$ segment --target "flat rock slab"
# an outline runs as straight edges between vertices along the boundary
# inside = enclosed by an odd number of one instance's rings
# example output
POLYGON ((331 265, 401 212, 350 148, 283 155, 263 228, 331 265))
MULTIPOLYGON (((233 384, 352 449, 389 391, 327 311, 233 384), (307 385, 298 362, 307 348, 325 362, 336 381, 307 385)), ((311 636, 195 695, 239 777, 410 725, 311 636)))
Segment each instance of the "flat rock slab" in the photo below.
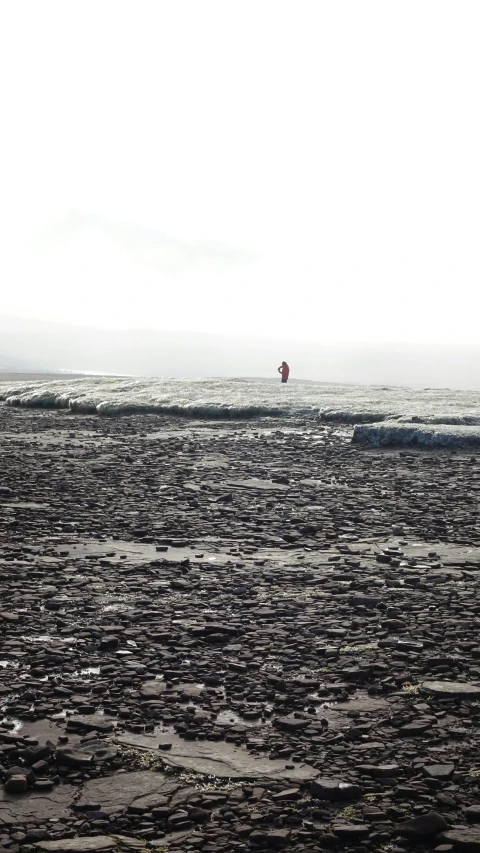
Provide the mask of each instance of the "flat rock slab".
POLYGON ((480 697, 480 685, 472 683, 468 683, 457 681, 424 681, 420 688, 423 693, 431 694, 438 697, 451 698, 459 697, 462 698, 471 698, 480 697))
POLYGON ((100 714, 92 714, 87 716, 79 715, 74 715, 68 719, 67 726, 67 731, 79 731, 83 732, 98 731, 102 733, 107 733, 112 731, 116 724, 116 720, 100 714))
POLYGON ((180 786, 171 778, 167 778, 163 773, 151 771, 133 771, 135 772, 119 773, 107 778, 91 779, 84 785, 80 799, 75 803, 75 809, 84 810, 94 806, 109 814, 125 809, 136 801, 146 797, 157 794, 161 796, 172 793, 180 786))
POLYGON ((165 692, 166 688, 166 683, 161 680, 157 679, 155 680, 147 681, 141 686, 140 691, 140 696, 144 699, 150 700, 154 700, 158 698, 165 692))
POLYGON ((157 839, 149 839, 149 847, 159 847, 163 849, 173 845, 177 846, 181 842, 189 840, 189 844, 199 838, 199 837, 192 828, 190 830, 171 832, 162 837, 157 839))
POLYGON ((52 819, 63 820, 71 817, 70 807, 74 797, 78 792, 78 788, 71 785, 60 785, 49 791, 32 791, 22 795, 13 795, 6 792, 2 787, 0 791, 0 824, 12 825, 24 821, 39 824, 52 819))
POLYGON ((440 764, 424 765, 423 770, 424 774, 429 777, 435 779, 444 780, 449 779, 452 775, 455 769, 455 765, 452 762, 447 764, 440 764))
POLYGON ((468 853, 480 853, 480 829, 460 826, 442 833, 442 840, 453 845, 453 851, 468 851, 468 853))
POLYGON ((361 696, 358 698, 353 698, 346 702, 337 702, 330 708, 334 711, 342 712, 359 711, 364 713, 380 711, 389 708, 389 702, 382 698, 374 698, 367 696, 361 696))
POLYGON ((254 489, 272 491, 283 491, 289 488, 288 484, 278 483, 268 480, 263 480, 255 478, 247 480, 230 480, 226 481, 225 486, 244 489, 254 489))
POLYGON ((68 838, 51 841, 43 841, 32 845, 35 850, 42 851, 51 851, 51 853, 82 853, 90 851, 100 851, 118 849, 118 840, 110 836, 99 836, 101 835, 78 838, 68 838))
POLYGON ((117 737, 117 742, 131 747, 152 750, 158 755, 159 746, 166 743, 171 744, 171 748, 167 753, 161 752, 162 761, 168 765, 192 771, 202 775, 211 775, 219 778, 258 779, 264 778, 303 781, 313 779, 319 771, 307 764, 286 765, 285 761, 252 756, 247 750, 228 742, 186 741, 175 735, 142 735, 128 734, 117 737))

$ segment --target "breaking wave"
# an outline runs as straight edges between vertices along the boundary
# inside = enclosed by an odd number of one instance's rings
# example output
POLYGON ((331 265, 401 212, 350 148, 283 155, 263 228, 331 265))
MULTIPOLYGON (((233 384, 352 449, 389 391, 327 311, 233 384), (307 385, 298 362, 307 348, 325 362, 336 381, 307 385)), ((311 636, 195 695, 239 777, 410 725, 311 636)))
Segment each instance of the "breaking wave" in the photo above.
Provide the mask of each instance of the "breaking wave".
POLYGON ((476 449, 480 448, 480 428, 468 425, 429 424, 410 424, 395 422, 386 422, 372 425, 355 425, 352 442, 375 447, 406 447, 476 449))
MULTIPOLYGON (((68 410, 73 413, 115 417, 134 414, 149 414, 211 420, 263 418, 315 418, 321 421, 364 425, 365 434, 356 429, 355 441, 363 441, 366 435, 376 435, 374 425, 384 424, 383 436, 395 425, 410 424, 410 430, 416 431, 415 424, 435 426, 444 425, 473 427, 480 424, 480 393, 445 389, 412 390, 407 388, 355 386, 292 382, 287 385, 264 380, 128 378, 89 376, 75 379, 39 380, 24 382, 0 382, 0 399, 10 406, 68 410)), ((425 430, 425 435, 432 436, 431 430, 425 430)))

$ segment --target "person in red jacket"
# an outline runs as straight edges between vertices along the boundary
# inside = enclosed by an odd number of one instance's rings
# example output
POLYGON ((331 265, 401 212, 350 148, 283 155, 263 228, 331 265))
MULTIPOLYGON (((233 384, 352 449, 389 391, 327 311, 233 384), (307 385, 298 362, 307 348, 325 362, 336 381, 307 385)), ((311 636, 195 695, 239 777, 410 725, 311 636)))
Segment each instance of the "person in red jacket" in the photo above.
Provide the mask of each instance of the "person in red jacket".
POLYGON ((282 361, 281 365, 278 369, 278 371, 281 375, 281 382, 283 383, 287 383, 289 376, 290 369, 286 361, 282 361))

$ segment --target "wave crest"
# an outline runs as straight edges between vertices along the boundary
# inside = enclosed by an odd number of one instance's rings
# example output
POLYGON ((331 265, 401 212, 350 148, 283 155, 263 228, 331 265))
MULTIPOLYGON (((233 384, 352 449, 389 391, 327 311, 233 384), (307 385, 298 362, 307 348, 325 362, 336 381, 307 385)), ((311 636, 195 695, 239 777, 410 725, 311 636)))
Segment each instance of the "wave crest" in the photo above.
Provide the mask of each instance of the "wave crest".
POLYGON ((324 422, 368 425, 385 423, 439 425, 480 425, 480 394, 476 392, 454 391, 447 389, 412 390, 408 388, 328 385, 294 382, 284 386, 278 382, 238 379, 153 379, 88 376, 77 379, 43 380, 0 384, 0 398, 10 406, 51 409, 68 409, 73 413, 94 414, 104 417, 140 414, 216 420, 228 419, 281 418, 299 417, 316 418, 324 422))
POLYGON ((386 422, 380 424, 355 426, 352 441, 359 444, 377 447, 406 447, 466 449, 476 449, 480 447, 480 429, 466 425, 430 424, 386 422))

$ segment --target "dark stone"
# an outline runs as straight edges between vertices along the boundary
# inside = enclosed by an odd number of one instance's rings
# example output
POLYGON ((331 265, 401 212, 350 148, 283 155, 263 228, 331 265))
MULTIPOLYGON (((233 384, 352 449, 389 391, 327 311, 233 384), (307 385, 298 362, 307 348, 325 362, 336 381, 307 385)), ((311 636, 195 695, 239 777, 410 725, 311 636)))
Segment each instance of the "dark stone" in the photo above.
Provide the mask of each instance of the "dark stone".
POLYGON ((335 779, 324 778, 312 780, 310 784, 310 791, 313 797, 317 799, 333 802, 343 802, 352 801, 358 799, 362 796, 362 789, 357 785, 335 779))
POLYGON ((288 717, 281 718, 276 718, 273 723, 278 727, 285 731, 289 732, 293 732, 300 731, 306 728, 311 724, 311 720, 302 718, 288 717))
POLYGON ((449 779, 452 775, 455 769, 455 765, 453 763, 449 764, 442 764, 426 765, 423 767, 423 771, 426 776, 434 779, 445 780, 449 779))
POLYGON ((91 766, 93 759, 93 755, 79 750, 68 747, 58 747, 56 753, 56 760, 58 764, 63 764, 78 768, 83 768, 91 766))
POLYGON ((369 827, 361 824, 341 823, 334 823, 332 827, 334 834, 344 841, 349 842, 353 842, 359 840, 368 838, 370 831, 369 827))
POLYGON ((26 775, 14 774, 7 779, 5 783, 5 790, 10 793, 23 793, 27 791, 28 787, 28 783, 26 775))
POLYGON ((394 777, 398 775, 400 768, 397 764, 383 765, 376 765, 364 764, 357 767, 358 772, 378 779, 394 777))
POLYGON ((75 715, 68 719, 67 726, 67 731, 85 731, 83 732, 96 731, 106 733, 111 732, 114 728, 114 723, 107 718, 101 715, 89 715, 85 716, 75 715))
POLYGON ((397 832, 406 838, 419 839, 427 837, 434 836, 448 828, 448 824, 442 816, 434 811, 429 813, 413 818, 404 822, 397 827, 397 832))
POLYGON ((267 846, 277 849, 285 847, 288 843, 290 838, 291 833, 289 829, 279 829, 267 833, 266 840, 267 846))
POLYGON ((467 819, 470 823, 480 823, 480 805, 472 805, 465 810, 465 815, 467 819))

